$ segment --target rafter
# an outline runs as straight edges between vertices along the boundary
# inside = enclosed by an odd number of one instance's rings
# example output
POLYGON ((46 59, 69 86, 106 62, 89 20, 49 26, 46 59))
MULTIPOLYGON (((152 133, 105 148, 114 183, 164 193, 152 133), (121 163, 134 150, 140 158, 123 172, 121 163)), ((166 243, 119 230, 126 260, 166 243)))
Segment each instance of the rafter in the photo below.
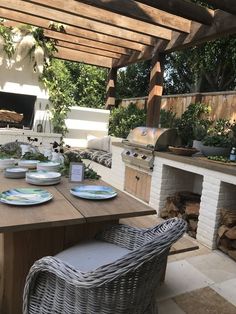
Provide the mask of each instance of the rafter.
POLYGON ((178 32, 174 32, 172 39, 170 42, 159 40, 157 45, 156 45, 155 49, 150 49, 148 48, 144 51, 140 53, 134 51, 131 56, 122 56, 120 60, 113 63, 113 67, 122 67, 135 62, 134 60, 138 61, 151 59, 156 52, 160 52, 167 53, 174 51, 183 49, 187 47, 195 46, 207 41, 209 41, 220 38, 226 35, 235 34, 236 32, 236 19, 234 15, 225 12, 218 9, 215 13, 214 22, 211 26, 207 26, 200 24, 196 22, 192 23, 191 30, 190 34, 181 34, 178 32))
POLYGON ((114 0, 77 0, 78 3, 82 2, 91 5, 107 10, 110 12, 114 12, 122 15, 123 16, 127 16, 138 20, 147 22, 151 24, 163 26, 171 29, 183 32, 190 32, 190 26, 191 22, 188 20, 181 17, 175 16, 171 14, 158 9, 156 9, 141 3, 137 3, 132 0, 118 0, 120 1, 114 0))
MULTIPOLYGON (((95 49, 102 50, 109 52, 113 52, 122 55, 129 55, 131 54, 131 50, 120 47, 110 45, 101 43, 100 42, 96 42, 82 38, 78 38, 78 37, 58 32, 46 29, 45 28, 44 33, 46 37, 65 42, 75 44, 86 47, 90 47, 95 49)), ((12 21, 7 21, 3 23, 7 26, 15 27, 19 27, 19 23, 12 21)))
MULTIPOLYGON (((188 1, 180 0, 136 0, 136 2, 142 3, 150 6, 173 14, 179 16, 198 22, 203 24, 210 25, 212 24, 214 15, 214 11, 188 1)), ((222 2, 224 1, 220 0, 218 0, 222 2)))
POLYGON ((115 59, 119 59, 121 56, 121 54, 116 53, 108 51, 106 51, 94 48, 88 47, 83 46, 78 44, 70 43, 62 41, 59 40, 56 45, 57 49, 58 47, 62 47, 77 51, 81 51, 89 53, 100 56, 103 56, 115 59))
POLYGON ((110 68, 112 64, 112 60, 111 58, 95 55, 88 53, 74 50, 62 47, 57 47, 59 48, 57 53, 55 54, 55 58, 66 60, 79 62, 94 65, 96 66, 110 68))
MULTIPOLYGON (((140 35, 138 32, 120 28, 121 27, 109 25, 82 17, 78 16, 74 14, 68 13, 55 9, 50 8, 21 0, 0 0, 0 7, 6 8, 15 11, 21 12, 55 21, 55 22, 64 23, 72 26, 81 27, 88 30, 93 31, 104 34, 109 35, 128 40, 131 38, 139 37, 140 35)), ((168 39, 171 35, 168 30, 163 29, 163 34, 167 31, 168 39)), ((149 32, 155 33, 155 30, 149 32)), ((117 20, 117 24, 119 24, 119 20, 117 20)))
POLYGON ((233 14, 236 14, 236 5, 235 0, 205 0, 203 1, 211 5, 212 5, 217 8, 233 14))
POLYGON ((149 35, 165 39, 170 39, 171 34, 169 30, 159 26, 153 25, 152 26, 148 23, 136 20, 135 19, 123 16, 122 19, 119 14, 111 13, 107 14, 107 11, 72 0, 53 0, 55 1, 47 0, 27 0, 32 4, 36 5, 37 4, 43 8, 52 9, 56 9, 58 14, 63 12, 63 14, 71 13, 76 16, 77 23, 81 22, 83 23, 82 27, 90 26, 93 25, 93 29, 98 31, 99 24, 103 24, 103 28, 114 28, 115 26, 119 28, 121 33, 125 30, 134 31, 138 33, 148 34, 149 35))
MULTIPOLYGON (((156 44, 156 39, 150 36, 137 34, 136 38, 130 38, 129 40, 117 38, 110 35, 106 35, 92 31, 77 27, 73 26, 63 23, 65 28, 66 34, 72 35, 80 37, 117 46, 135 50, 140 50, 144 49, 143 44, 153 46, 156 44)), ((34 16, 30 14, 24 13, 3 8, 0 7, 0 17, 6 19, 19 22, 20 23, 27 24, 48 29, 50 25, 51 20, 40 17, 34 16)))

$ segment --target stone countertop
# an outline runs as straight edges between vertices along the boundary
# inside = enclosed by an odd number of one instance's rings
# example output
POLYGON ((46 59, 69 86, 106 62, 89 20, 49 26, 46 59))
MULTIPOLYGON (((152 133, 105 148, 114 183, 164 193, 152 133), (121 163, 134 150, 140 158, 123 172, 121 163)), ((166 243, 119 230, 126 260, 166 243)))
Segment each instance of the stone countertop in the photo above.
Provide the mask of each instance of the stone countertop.
POLYGON ((195 157, 183 156, 167 152, 157 152, 159 151, 155 152, 155 156, 163 158, 170 160, 187 164, 199 167, 208 169, 209 170, 220 172, 226 174, 232 175, 236 175, 236 164, 234 165, 230 165, 230 164, 213 161, 207 159, 207 157, 199 156, 195 157))

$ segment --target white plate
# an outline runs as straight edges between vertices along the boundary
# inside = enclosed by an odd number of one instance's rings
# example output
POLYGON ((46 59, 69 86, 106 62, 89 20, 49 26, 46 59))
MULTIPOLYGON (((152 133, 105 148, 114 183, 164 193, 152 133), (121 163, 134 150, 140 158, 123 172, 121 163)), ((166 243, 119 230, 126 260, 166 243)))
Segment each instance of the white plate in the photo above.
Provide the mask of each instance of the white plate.
POLYGON ((49 181, 62 178, 61 177, 61 173, 57 172, 41 171, 31 171, 33 172, 28 172, 26 175, 27 178, 40 181, 41 180, 45 181, 49 181))
POLYGON ((12 167, 14 168, 6 168, 5 170, 6 172, 14 174, 17 173, 27 172, 28 170, 28 168, 12 167))
POLYGON ((36 167, 39 162, 38 160, 20 160, 18 163, 19 166, 21 166, 29 168, 36 168, 36 167))
POLYGON ((28 178, 26 178, 26 182, 30 184, 42 186, 53 185, 55 185, 61 182, 61 180, 59 179, 52 181, 40 181, 32 180, 28 178))

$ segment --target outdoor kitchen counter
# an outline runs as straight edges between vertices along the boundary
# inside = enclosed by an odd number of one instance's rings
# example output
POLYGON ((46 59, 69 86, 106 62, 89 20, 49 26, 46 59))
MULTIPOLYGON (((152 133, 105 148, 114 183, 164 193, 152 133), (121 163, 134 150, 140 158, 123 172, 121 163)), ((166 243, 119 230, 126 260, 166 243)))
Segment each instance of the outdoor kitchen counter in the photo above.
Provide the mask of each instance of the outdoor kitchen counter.
POLYGON ((159 157, 174 161, 199 167, 208 169, 209 170, 220 172, 225 174, 234 175, 236 176, 236 164, 234 165, 229 165, 226 163, 222 163, 208 160, 206 157, 193 157, 177 155, 172 153, 164 152, 160 152, 156 151, 155 154, 156 157, 159 157))

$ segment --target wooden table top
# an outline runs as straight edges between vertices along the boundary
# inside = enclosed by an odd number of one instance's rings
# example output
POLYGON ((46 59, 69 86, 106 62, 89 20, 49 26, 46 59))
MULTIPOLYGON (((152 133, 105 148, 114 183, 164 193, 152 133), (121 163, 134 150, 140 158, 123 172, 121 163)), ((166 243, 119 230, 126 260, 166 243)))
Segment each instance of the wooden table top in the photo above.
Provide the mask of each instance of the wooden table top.
MULTIPOLYGON (((147 205, 139 201, 127 194, 117 189, 115 189, 118 193, 116 197, 111 199, 93 201, 95 200, 87 200, 76 197, 71 194, 70 190, 72 187, 80 185, 79 183, 72 183, 67 181, 69 180, 63 177, 61 184, 55 186, 58 191, 60 191, 69 202, 85 217, 87 222, 92 222, 109 220, 113 220, 124 218, 147 215, 156 214, 156 211, 147 205)), ((101 180, 92 180, 94 181, 85 180, 82 184, 97 185, 102 185, 111 186, 101 180)))
MULTIPOLYGON (((0 203, 0 232, 11 232, 35 229, 80 224, 88 222, 111 220, 116 219, 154 214, 157 212, 141 202, 126 194, 118 190, 117 189, 118 195, 113 199, 101 201, 95 201, 80 199, 70 194, 70 187, 80 184, 69 183, 67 178, 63 178, 60 184, 53 186, 40 186, 40 188, 46 189, 54 195, 53 199, 45 204, 30 206, 16 206, 0 203)), ((0 192, 13 188, 36 187, 27 183, 26 183, 24 179, 8 179, 3 177, 3 174, 0 174, 0 192)), ((83 184, 92 184, 109 185, 101 181, 84 181, 83 184)))

